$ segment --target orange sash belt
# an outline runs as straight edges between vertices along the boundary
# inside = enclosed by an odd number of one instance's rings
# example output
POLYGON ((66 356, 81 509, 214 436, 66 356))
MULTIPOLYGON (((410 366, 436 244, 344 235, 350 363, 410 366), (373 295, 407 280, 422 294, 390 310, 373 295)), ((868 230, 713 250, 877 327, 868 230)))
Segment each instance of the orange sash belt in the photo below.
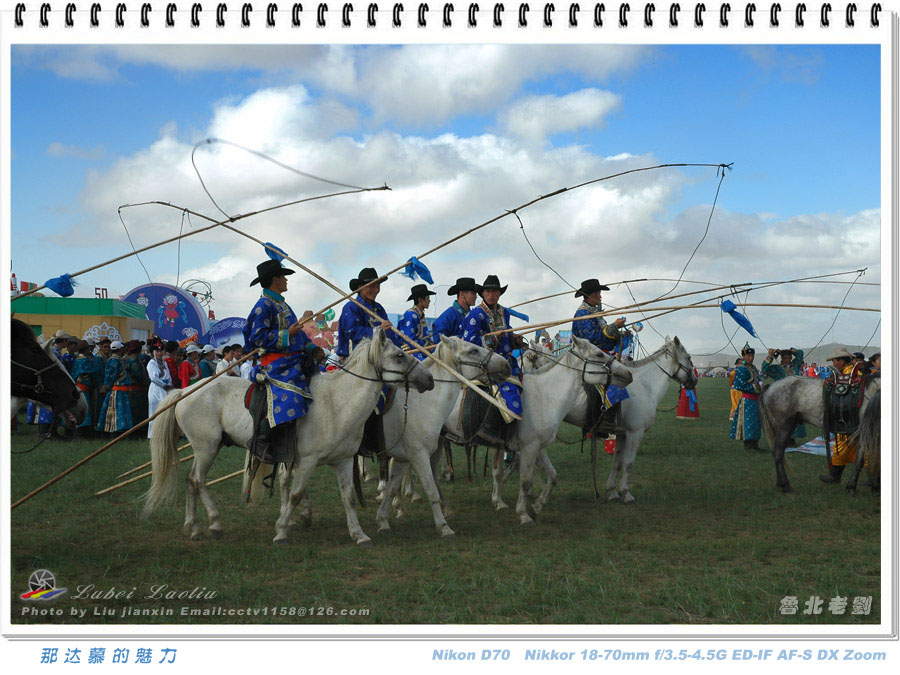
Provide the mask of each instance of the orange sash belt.
POLYGON ((752 400, 758 400, 759 398, 759 394, 752 393, 742 392, 742 396, 745 398, 752 400))
POLYGON ((139 391, 143 388, 136 385, 113 385, 113 391, 121 391, 126 392, 135 391, 139 391))
POLYGON ((76 382, 76 386, 83 392, 86 392, 91 390, 91 386, 83 384, 79 382, 76 382))
POLYGON ((271 352, 263 355, 260 359, 260 365, 264 367, 267 366, 278 359, 284 357, 289 356, 295 353, 283 353, 271 352))

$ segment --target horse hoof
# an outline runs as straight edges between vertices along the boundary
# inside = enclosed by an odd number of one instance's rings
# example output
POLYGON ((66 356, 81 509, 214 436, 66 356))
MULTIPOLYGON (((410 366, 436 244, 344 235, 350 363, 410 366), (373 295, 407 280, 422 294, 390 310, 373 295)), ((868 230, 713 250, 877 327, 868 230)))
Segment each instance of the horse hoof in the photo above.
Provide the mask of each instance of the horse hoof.
POLYGON ((421 494, 417 493, 415 493, 411 498, 412 503, 413 502, 417 502, 422 501, 423 498, 422 498, 421 494))
POLYGON ((455 541, 456 539, 456 534, 451 529, 449 532, 443 533, 441 534, 442 540, 447 541, 455 541))
POLYGON ((793 488, 789 485, 784 485, 786 486, 781 486, 781 487, 783 494, 791 494, 794 492, 793 488))
POLYGON ((622 503, 627 504, 635 504, 636 500, 630 493, 626 493, 623 497, 622 499, 622 503))
POLYGON ((621 498, 619 494, 617 493, 612 493, 608 495, 608 501, 611 502, 620 502, 621 498))
POLYGON ((203 538, 203 533, 201 532, 195 532, 191 534, 190 539, 192 541, 201 541, 203 538))
POLYGON ((364 548, 370 549, 374 547, 374 542, 370 539, 363 540, 357 541, 357 546, 364 548))
POLYGON ((536 527, 536 522, 531 519, 527 519, 520 522, 520 526, 523 528, 531 528, 536 527))
POLYGON ((537 520, 538 514, 531 504, 526 504, 526 512, 533 522, 537 520))
POLYGON ((222 530, 214 529, 210 529, 209 531, 212 538, 217 540, 222 538, 222 530))
POLYGON ((847 486, 847 491, 850 497, 857 497, 857 493, 856 489, 851 488, 847 486))
POLYGON ((378 534, 383 535, 389 535, 393 534, 393 530, 390 528, 391 527, 387 525, 383 527, 379 527, 377 531, 378 534))
POLYGON ((507 504, 503 502, 500 502, 494 505, 497 511, 503 510, 509 508, 507 504))

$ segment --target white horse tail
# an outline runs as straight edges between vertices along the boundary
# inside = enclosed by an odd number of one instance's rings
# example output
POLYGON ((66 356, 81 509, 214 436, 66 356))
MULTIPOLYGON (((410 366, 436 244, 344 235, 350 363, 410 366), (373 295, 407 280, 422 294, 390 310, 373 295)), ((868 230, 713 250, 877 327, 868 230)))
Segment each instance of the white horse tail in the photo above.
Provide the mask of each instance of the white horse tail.
POLYGON ((178 427, 175 415, 175 402, 182 396, 182 390, 176 389, 169 393, 167 397, 160 403, 160 407, 170 406, 155 419, 153 433, 150 442, 152 469, 151 486, 143 496, 145 503, 142 515, 146 516, 153 512, 156 508, 172 499, 175 491, 178 461, 177 454, 178 427))

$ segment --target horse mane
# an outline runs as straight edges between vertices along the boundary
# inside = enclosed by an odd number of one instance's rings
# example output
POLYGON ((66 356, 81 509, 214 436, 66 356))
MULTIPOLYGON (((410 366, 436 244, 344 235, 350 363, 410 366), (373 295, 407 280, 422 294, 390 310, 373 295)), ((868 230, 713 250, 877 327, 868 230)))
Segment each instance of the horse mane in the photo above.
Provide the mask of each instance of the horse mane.
POLYGON ((663 352, 668 350, 670 343, 668 342, 648 356, 642 359, 635 361, 628 365, 629 368, 634 368, 642 366, 656 360, 659 354, 663 352))
POLYGON ((37 342, 37 338, 31 328, 22 321, 15 318, 11 318, 11 341, 19 340, 27 344, 37 342))
POLYGON ((365 361, 371 365, 370 353, 371 351, 372 340, 368 338, 365 338, 352 350, 348 356, 346 362, 341 366, 353 370, 355 366, 359 365, 357 362, 365 361))
POLYGON ((571 350, 565 350, 558 355, 558 356, 544 352, 540 353, 549 359, 548 362, 529 371, 528 374, 535 375, 539 375, 548 372, 561 363, 563 359, 567 358, 567 355, 571 350))

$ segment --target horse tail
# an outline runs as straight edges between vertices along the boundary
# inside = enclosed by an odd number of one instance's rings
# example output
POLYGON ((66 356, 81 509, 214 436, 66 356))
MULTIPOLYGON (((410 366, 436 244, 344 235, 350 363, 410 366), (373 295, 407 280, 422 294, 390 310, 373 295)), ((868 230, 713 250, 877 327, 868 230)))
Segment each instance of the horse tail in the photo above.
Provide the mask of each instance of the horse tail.
POLYGON ((263 496, 267 489, 263 481, 267 477, 272 473, 273 468, 271 464, 262 463, 258 459, 251 457, 249 450, 246 454, 244 466, 244 471, 242 481, 242 494, 246 505, 255 505, 261 503, 263 496))
POLYGON ((759 411, 762 428, 769 446, 774 449, 774 430, 772 424, 771 415, 767 408, 765 401, 765 395, 769 385, 768 384, 763 386, 758 402, 759 411))
POLYGON ((154 420, 153 434, 150 441, 152 472, 151 484, 148 490, 143 496, 144 502, 143 515, 147 516, 161 505, 172 500, 175 490, 178 464, 177 455, 177 443, 179 431, 175 415, 175 402, 182 396, 183 390, 174 390, 160 403, 160 407, 170 406, 154 420))
POLYGON ((858 452, 868 458, 868 469, 871 476, 880 476, 881 410, 880 402, 881 390, 879 386, 862 415, 858 429, 852 436, 858 441, 858 452))

